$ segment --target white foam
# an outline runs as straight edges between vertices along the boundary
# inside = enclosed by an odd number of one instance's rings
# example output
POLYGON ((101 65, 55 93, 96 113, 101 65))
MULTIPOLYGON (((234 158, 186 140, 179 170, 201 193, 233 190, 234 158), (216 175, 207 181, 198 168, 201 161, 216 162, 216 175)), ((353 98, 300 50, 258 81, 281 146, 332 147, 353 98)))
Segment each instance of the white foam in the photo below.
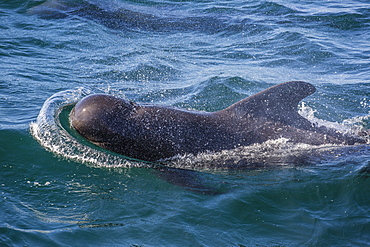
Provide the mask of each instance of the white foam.
POLYGON ((180 167, 185 169, 204 170, 235 169, 255 169, 275 166, 284 167, 307 164, 311 162, 317 162, 322 155, 329 150, 334 150, 339 148, 342 146, 326 145, 316 146, 300 143, 293 143, 285 138, 280 138, 278 139, 270 140, 263 143, 258 143, 248 146, 241 146, 234 149, 217 152, 206 152, 195 155, 190 154, 178 155, 169 159, 161 160, 162 164, 166 164, 167 166, 180 167))
POLYGON ((336 122, 332 122, 321 119, 315 117, 316 110, 313 109, 307 105, 303 102, 302 102, 299 107, 298 111, 300 115, 301 115, 307 119, 311 122, 318 126, 325 126, 325 127, 334 129, 342 133, 342 134, 357 135, 361 132, 366 130, 364 126, 366 121, 370 121, 370 115, 354 117, 355 118, 345 119, 342 123, 336 122))

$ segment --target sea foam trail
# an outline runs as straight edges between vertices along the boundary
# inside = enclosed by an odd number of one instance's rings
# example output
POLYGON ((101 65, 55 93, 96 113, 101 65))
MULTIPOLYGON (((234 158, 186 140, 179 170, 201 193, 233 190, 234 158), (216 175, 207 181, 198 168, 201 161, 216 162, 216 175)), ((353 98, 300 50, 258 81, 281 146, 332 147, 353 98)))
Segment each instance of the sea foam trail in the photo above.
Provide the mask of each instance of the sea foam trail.
MULTIPOLYGON (((237 169, 259 169, 267 167, 306 165, 315 163, 319 163, 324 160, 340 157, 345 153, 350 153, 356 150, 366 149, 366 145, 355 146, 327 145, 316 146, 300 143, 291 143, 287 138, 281 138, 264 142, 264 143, 247 146, 241 146, 234 149, 217 152, 204 152, 196 155, 190 154, 178 155, 171 158, 158 161, 156 164, 144 162, 128 158, 102 149, 88 144, 81 136, 80 140, 73 135, 68 121, 68 114, 61 116, 69 106, 70 108, 85 96, 94 93, 90 89, 79 88, 74 90, 68 90, 57 93, 47 99, 41 109, 36 121, 31 123, 30 128, 31 133, 38 142, 45 148, 55 154, 64 158, 87 164, 94 167, 122 168, 141 167, 149 167, 165 165, 169 167, 203 171, 237 169), (63 125, 61 121, 68 123, 63 125)), ((342 132, 353 133, 360 129, 353 121, 345 121, 351 123, 350 125, 335 123, 318 119, 314 117, 314 111, 309 107, 304 104, 301 104, 299 113, 311 121, 321 125, 334 128, 342 132)), ((358 123, 362 119, 358 119, 354 122, 358 123)))

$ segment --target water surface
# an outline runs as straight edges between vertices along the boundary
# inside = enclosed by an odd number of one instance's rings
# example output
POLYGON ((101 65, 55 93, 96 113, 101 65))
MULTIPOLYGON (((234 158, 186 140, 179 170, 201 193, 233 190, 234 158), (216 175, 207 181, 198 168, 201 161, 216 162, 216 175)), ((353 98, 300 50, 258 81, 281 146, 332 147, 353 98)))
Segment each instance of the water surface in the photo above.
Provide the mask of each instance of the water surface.
MULTIPOLYGON (((165 104, 199 110, 216 111, 275 84, 291 80, 303 80, 317 86, 317 93, 305 99, 300 109, 305 116, 324 125, 334 127, 342 131, 370 127, 370 45, 370 3, 358 0, 332 1, 144 1, 103 1, 99 0, 77 1, 0 1, 0 137, 1 200, 0 227, 0 243, 5 246, 238 246, 367 246, 370 242, 370 183, 369 177, 370 155, 369 146, 350 148, 323 159, 316 159, 308 165, 290 163, 283 166, 237 171, 185 172, 185 178, 172 181, 156 169, 98 150, 93 155, 76 153, 75 147, 90 147, 79 138, 79 144, 64 142, 64 132, 48 130, 41 141, 32 135, 30 130, 40 114, 49 123, 53 123, 58 104, 71 103, 82 95, 94 92, 105 92, 139 102, 165 104), (48 109, 42 107, 52 95, 58 97, 48 109)), ((205 159, 211 163, 221 156, 205 159)), ((63 126, 67 116, 61 116, 63 126)))

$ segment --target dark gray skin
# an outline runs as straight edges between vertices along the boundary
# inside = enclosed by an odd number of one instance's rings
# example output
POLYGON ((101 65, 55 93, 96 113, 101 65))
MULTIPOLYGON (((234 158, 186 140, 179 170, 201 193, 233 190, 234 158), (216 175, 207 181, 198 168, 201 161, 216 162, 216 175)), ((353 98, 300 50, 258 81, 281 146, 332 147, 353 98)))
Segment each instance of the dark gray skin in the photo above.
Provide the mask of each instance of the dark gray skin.
POLYGON ((304 143, 313 145, 332 144, 344 144, 349 145, 367 143, 360 137, 344 135, 334 130, 323 127, 317 127, 297 113, 298 104, 301 100, 315 92, 315 87, 308 83, 300 81, 291 81, 274 86, 234 104, 225 109, 215 112, 209 112, 193 111, 166 106, 139 104, 108 95, 98 94, 88 96, 81 100, 73 109, 70 115, 71 125, 84 137, 91 142, 106 149, 129 157, 147 161, 155 161, 187 153, 195 154, 206 151, 220 151, 253 144, 284 137, 295 143, 304 143))

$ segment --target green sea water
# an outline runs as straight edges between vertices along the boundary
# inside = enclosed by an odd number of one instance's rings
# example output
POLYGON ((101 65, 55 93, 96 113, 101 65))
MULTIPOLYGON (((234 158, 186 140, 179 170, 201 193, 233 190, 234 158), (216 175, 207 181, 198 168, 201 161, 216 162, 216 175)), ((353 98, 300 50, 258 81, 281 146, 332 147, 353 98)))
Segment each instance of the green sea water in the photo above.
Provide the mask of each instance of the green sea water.
MULTIPOLYGON (((68 112, 75 101, 90 93, 103 92, 140 102, 162 104, 207 111, 219 110, 271 86, 290 80, 304 80, 316 86, 317 92, 300 104, 300 113, 312 121, 344 132, 370 128, 370 3, 358 0, 334 1, 123 1, 80 0, 76 1, 0 1, 0 162, 0 246, 368 246, 370 242, 370 149, 368 145, 330 149, 323 146, 303 164, 286 160, 275 165, 241 170, 213 170, 208 168, 235 153, 218 154, 177 160, 176 166, 203 168, 192 170, 167 170, 163 167, 126 159, 92 146, 74 133, 68 126, 68 112)), ((242 150, 245 155, 255 152, 265 160, 282 154, 307 152, 307 146, 287 146, 280 142, 271 142, 253 149, 242 150)))

